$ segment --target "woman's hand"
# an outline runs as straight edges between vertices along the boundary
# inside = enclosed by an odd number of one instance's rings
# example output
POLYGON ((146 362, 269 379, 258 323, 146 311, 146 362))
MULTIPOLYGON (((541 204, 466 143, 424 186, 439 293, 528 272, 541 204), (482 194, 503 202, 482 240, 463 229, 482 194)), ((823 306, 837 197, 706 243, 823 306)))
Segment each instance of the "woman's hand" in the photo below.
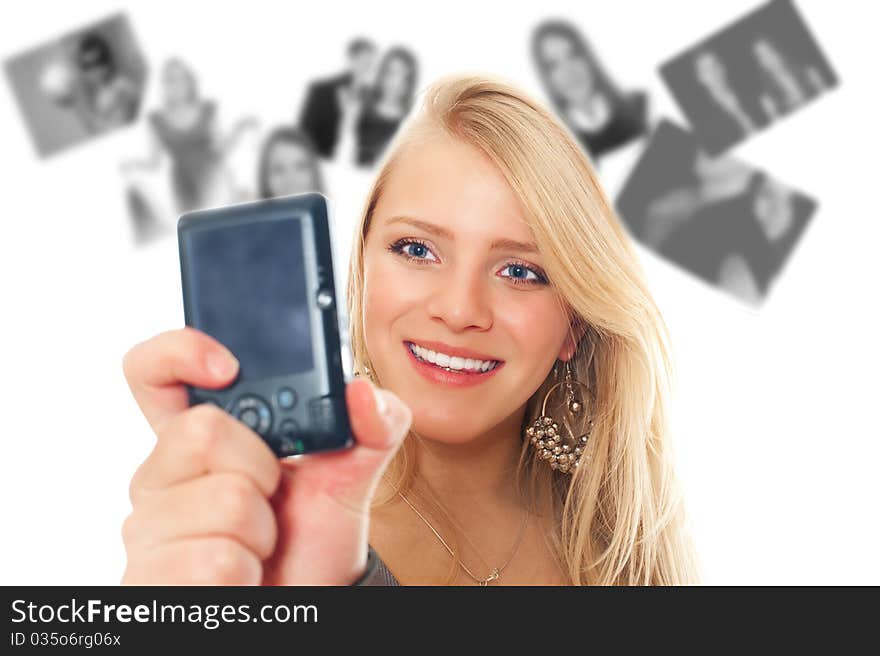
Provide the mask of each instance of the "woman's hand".
POLYGON ((133 510, 122 527, 128 561, 123 584, 237 584, 348 585, 358 578, 366 564, 369 506, 380 477, 410 428, 411 412, 394 393, 376 389, 368 380, 356 379, 346 386, 346 400, 356 445, 348 450, 279 461, 259 436, 223 410, 206 403, 189 408, 185 384, 221 389, 234 379, 239 365, 220 343, 198 330, 186 328, 161 334, 129 350, 122 365, 133 395, 158 438, 154 449, 133 475, 130 488, 133 510))

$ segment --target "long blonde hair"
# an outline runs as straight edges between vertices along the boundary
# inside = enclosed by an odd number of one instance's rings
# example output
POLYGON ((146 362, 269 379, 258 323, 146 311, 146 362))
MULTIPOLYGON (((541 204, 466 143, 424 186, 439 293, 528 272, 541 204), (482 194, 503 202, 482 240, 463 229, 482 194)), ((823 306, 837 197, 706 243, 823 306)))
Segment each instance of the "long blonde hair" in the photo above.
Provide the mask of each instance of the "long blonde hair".
MULTIPOLYGON (((587 458, 572 476, 552 469, 544 462, 536 462, 529 441, 523 438, 516 483, 526 498, 549 497, 556 529, 547 541, 572 584, 678 584, 696 581, 696 566, 673 473, 668 443, 667 398, 671 374, 667 329, 645 283, 631 243, 601 189, 591 165, 571 134, 546 108, 506 82, 483 76, 455 76, 439 80, 428 88, 421 109, 405 123, 386 154, 355 231, 348 288, 351 345, 355 372, 361 375, 370 360, 366 351, 362 297, 364 286, 364 246, 374 208, 403 148, 437 130, 477 147, 496 163, 518 198, 545 263, 545 270, 571 319, 570 330, 579 325, 585 333, 570 361, 573 377, 588 384, 594 393, 591 410, 593 421, 587 458)), ((451 523, 440 502, 425 488, 416 485, 418 436, 410 433, 385 475, 394 490, 417 493, 434 514, 451 523)), ((540 415, 543 396, 557 380, 552 370, 527 403, 523 429, 540 415)), ((452 562, 450 582, 458 563, 452 562)))

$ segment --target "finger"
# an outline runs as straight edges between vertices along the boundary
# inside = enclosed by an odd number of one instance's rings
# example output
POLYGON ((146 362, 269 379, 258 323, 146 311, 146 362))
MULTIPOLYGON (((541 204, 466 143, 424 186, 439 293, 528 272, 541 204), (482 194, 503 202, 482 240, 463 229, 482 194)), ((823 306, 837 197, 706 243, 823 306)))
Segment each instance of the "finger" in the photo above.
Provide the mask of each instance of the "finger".
POLYGON ((123 358, 123 368, 127 381, 140 408, 154 430, 168 417, 189 406, 185 384, 213 389, 227 386, 238 373, 238 362, 231 352, 214 338, 194 328, 186 327, 160 334, 133 347, 123 358))
POLYGON ((256 555, 237 541, 221 537, 204 537, 187 539, 164 544, 130 559, 122 583, 128 585, 259 585, 262 580, 262 563, 256 555))
POLYGON ((279 461, 265 442, 247 426, 221 409, 210 404, 201 404, 183 411, 166 421, 158 433, 158 440, 152 452, 133 475, 130 488, 131 503, 136 504, 142 495, 209 473, 234 473, 247 476, 266 497, 270 496, 278 486, 281 470, 279 461))
POLYGON ((282 461, 282 466, 305 485, 320 487, 341 504, 360 513, 364 504, 372 495, 380 475, 401 444, 409 429, 412 416, 408 407, 393 393, 377 389, 369 380, 357 378, 346 386, 346 398, 352 430, 357 444, 351 449, 344 452, 314 455, 290 461, 282 461))
POLYGON ((221 536, 237 540, 262 559, 268 558, 274 549, 277 529, 274 513, 267 499, 249 478, 236 474, 222 473, 202 477, 159 490, 142 498, 123 526, 123 538, 127 547, 146 549, 155 547, 164 543, 191 537, 221 536))
POLYGON ((331 488, 340 498, 347 497, 354 503, 360 497, 370 498, 380 475, 400 446, 411 425, 412 414, 409 408, 393 393, 378 388, 368 380, 356 380, 347 386, 346 394, 349 405, 350 423, 357 443, 352 451, 350 464, 353 477, 360 477, 363 485, 356 485, 349 488, 345 479, 334 481, 331 488))

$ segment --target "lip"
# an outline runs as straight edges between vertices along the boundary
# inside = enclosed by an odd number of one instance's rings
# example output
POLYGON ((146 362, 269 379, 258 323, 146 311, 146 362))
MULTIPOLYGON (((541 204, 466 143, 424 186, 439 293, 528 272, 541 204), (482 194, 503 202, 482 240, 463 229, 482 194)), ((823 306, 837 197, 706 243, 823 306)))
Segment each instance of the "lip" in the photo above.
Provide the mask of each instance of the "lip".
MULTIPOLYGON (((484 373, 474 373, 462 371, 447 371, 429 363, 418 360, 405 341, 403 346, 411 362, 418 373, 431 382, 450 387, 468 387, 478 385, 489 380, 505 365, 501 360, 492 370, 484 373)), ((491 358, 479 358, 483 359, 493 359, 491 358)))
POLYGON ((456 356, 465 358, 477 359, 487 361, 496 361, 502 364, 503 360, 487 354, 478 352, 468 349, 455 347, 439 342, 410 339, 406 339, 405 342, 409 342, 436 352, 440 352, 450 356, 456 356))

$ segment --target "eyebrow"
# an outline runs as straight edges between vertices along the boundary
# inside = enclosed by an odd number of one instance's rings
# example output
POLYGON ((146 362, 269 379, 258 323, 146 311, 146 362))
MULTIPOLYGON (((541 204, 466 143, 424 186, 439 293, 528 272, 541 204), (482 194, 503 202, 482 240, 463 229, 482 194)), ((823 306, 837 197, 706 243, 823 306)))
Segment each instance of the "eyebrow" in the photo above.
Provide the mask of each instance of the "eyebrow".
MULTIPOLYGON (((386 221, 386 225, 390 225, 396 223, 404 223, 412 225, 434 235, 451 240, 455 240, 452 232, 441 226, 419 219, 407 216, 395 216, 386 221)), ((535 244, 530 242, 523 242, 505 238, 499 238, 491 242, 490 246, 490 250, 516 250, 528 253, 539 253, 539 250, 535 244)))

